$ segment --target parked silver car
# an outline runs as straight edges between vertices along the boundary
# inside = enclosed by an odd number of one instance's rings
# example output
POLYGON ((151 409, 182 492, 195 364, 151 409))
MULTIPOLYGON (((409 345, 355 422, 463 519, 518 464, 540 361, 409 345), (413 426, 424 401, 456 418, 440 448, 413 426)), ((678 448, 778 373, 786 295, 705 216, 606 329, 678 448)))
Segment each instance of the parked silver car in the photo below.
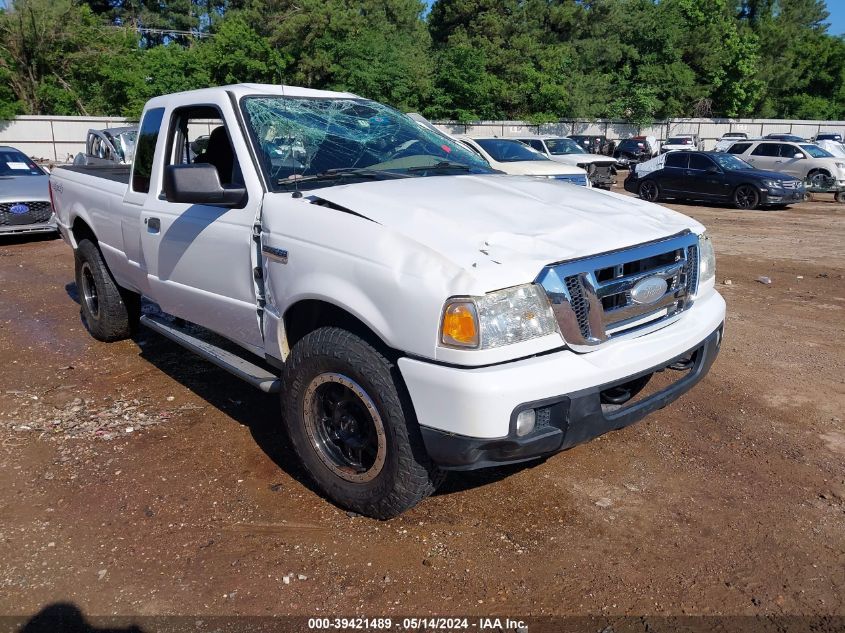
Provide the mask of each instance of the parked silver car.
POLYGON ((12 147, 0 146, 0 234, 21 233, 55 232, 57 228, 50 198, 47 172, 20 151, 12 147))

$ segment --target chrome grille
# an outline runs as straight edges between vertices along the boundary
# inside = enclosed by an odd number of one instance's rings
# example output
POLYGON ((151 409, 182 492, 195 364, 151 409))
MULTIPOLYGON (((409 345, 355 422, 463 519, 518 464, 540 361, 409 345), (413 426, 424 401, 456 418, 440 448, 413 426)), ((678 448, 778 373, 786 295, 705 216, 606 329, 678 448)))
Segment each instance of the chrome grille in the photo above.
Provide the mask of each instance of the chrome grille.
POLYGON ((588 307, 587 302, 584 296, 583 287, 576 277, 570 276, 565 279, 566 286, 569 293, 571 309, 574 311, 579 328, 583 331, 588 331, 588 307))
POLYGON ((689 285, 689 292, 694 295, 697 291, 698 279, 698 267, 699 261, 697 244, 689 246, 687 256, 687 268, 686 272, 689 285))
POLYGON ((617 335, 649 327, 658 327, 690 306, 697 287, 698 269, 698 237, 689 231, 670 238, 589 258, 547 266, 536 280, 547 292, 564 339, 575 351, 588 351, 617 335))
POLYGON ((12 202, 0 203, 0 226, 22 225, 43 223, 48 221, 52 214, 52 208, 49 201, 23 201, 19 202, 12 202), (11 208, 22 205, 28 206, 28 210, 24 213, 12 213, 11 208))

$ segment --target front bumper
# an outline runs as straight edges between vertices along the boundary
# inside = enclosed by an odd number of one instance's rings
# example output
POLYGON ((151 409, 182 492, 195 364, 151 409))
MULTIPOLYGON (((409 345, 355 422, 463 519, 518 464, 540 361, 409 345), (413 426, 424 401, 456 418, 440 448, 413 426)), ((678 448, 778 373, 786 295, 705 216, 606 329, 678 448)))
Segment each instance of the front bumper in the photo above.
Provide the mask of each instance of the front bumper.
POLYGON ((506 437, 493 440, 460 436, 421 426, 422 435, 429 457, 442 468, 449 470, 469 470, 520 462, 552 454, 585 442, 611 431, 628 426, 671 403, 694 386, 707 374, 719 351, 723 328, 721 324, 702 344, 669 362, 614 383, 602 385, 538 402, 525 403, 512 413, 513 420, 521 409, 531 408, 548 410, 548 422, 522 438, 513 432, 506 437), (666 370, 678 360, 692 358, 692 366, 686 375, 663 389, 629 406, 605 410, 601 397, 602 392, 658 371, 666 370))
POLYGON ((48 233, 55 232, 59 229, 54 216, 46 222, 27 224, 10 224, 0 226, 0 235, 19 234, 48 233))
POLYGON ((769 189, 761 188, 761 205, 782 204, 792 204, 804 201, 805 191, 803 187, 798 189, 780 189, 771 188, 769 189))
POLYGON ((707 296, 696 299, 695 304, 675 321, 646 335, 623 336, 590 353, 580 354, 564 349, 507 363, 475 368, 456 367, 407 358, 399 359, 398 364, 432 457, 444 467, 468 469, 527 459, 551 453, 639 419, 655 409, 666 405, 695 384, 707 371, 718 347, 718 335, 725 317, 725 302, 719 294, 711 291, 707 296), (549 429, 541 435, 531 434, 517 440, 514 431, 514 416, 529 403, 570 401, 565 408, 568 416, 582 418, 583 407, 601 391, 665 367, 678 358, 700 348, 706 350, 695 359, 699 364, 695 380, 676 382, 669 393, 643 400, 651 404, 630 405, 623 418, 608 416, 610 426, 604 426, 592 419, 588 420, 582 434, 569 419, 566 431, 549 429), (516 448, 516 444, 531 444, 530 448, 516 448))

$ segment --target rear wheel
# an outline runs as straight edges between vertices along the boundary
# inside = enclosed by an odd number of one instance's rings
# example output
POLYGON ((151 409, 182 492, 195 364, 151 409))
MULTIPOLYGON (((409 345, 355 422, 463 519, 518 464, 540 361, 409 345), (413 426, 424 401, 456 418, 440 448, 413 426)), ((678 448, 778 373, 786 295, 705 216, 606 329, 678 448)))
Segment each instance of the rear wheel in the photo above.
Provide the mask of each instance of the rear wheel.
POLYGON ((751 185, 744 184, 739 186, 734 192, 733 201, 736 208, 746 210, 753 210, 760 204, 760 196, 758 191, 751 185))
POLYGON ((282 406, 292 444, 307 473, 325 495, 342 507, 379 519, 391 518, 408 509, 433 492, 444 477, 427 455, 410 403, 406 403, 397 386, 395 365, 368 343, 350 332, 335 327, 325 327, 308 334, 295 345, 285 366, 282 394, 282 406))
POLYGON ((89 332, 94 338, 106 342, 112 342, 130 337, 136 329, 140 316, 140 296, 119 287, 110 272, 96 244, 88 239, 83 239, 79 243, 75 252, 76 281, 82 319, 89 332))
POLYGON ((651 202, 655 202, 659 199, 660 193, 659 188, 656 182, 652 180, 644 180, 639 186, 638 191, 639 197, 644 200, 651 202))

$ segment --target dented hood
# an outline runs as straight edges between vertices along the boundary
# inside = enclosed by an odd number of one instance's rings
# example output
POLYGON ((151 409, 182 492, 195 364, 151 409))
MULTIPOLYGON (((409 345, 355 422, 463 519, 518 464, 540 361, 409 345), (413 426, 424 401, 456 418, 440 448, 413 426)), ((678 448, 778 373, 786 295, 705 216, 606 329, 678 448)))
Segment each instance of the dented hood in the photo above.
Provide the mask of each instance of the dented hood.
POLYGON ((546 264, 589 256, 667 237, 688 230, 699 233, 705 228, 690 218, 660 206, 631 197, 565 183, 525 177, 490 175, 477 176, 463 175, 412 178, 360 183, 313 190, 311 194, 378 223, 435 251, 473 275, 489 290, 532 281, 546 264))

